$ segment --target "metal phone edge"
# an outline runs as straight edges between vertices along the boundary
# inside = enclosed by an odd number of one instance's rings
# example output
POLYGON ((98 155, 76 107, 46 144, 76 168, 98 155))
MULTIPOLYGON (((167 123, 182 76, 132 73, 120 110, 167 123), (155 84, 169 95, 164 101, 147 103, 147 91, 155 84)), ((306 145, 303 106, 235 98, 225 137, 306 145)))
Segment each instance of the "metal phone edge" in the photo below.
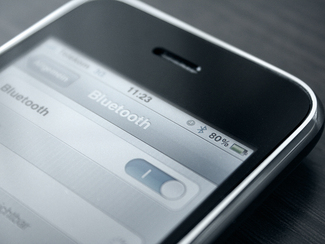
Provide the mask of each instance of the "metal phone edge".
MULTIPOLYGON (((282 76, 286 77, 297 84, 304 89, 311 99, 311 108, 309 114, 299 127, 273 152, 252 172, 219 204, 199 223, 178 243, 184 244, 193 242, 202 232, 222 214, 225 210, 235 206, 231 212, 235 215, 239 214, 241 208, 245 207, 244 201, 249 201, 253 200, 253 195, 257 195, 261 191, 280 173, 282 169, 286 167, 291 161, 311 140, 320 130, 324 122, 324 118, 323 109, 318 104, 318 100, 315 94, 308 85, 296 77, 260 59, 241 50, 216 38, 169 15, 145 3, 131 0, 116 0, 125 3, 154 16, 164 21, 191 33, 214 44, 222 47, 228 50, 254 62, 277 73, 282 76), (242 194, 250 195, 250 199, 246 198, 242 199, 238 202, 239 197, 244 195, 242 194)), ((220 233, 226 227, 224 223, 219 230, 220 233)), ((229 217, 229 222, 233 219, 229 217)), ((214 231, 218 231, 216 228, 214 231)))
POLYGON ((248 207, 271 182, 294 160, 295 160, 299 153, 321 132, 324 121, 324 115, 323 110, 321 107, 316 114, 314 119, 300 132, 298 136, 291 141, 289 145, 282 150, 270 163, 259 172, 259 174, 241 189, 237 193, 235 197, 231 199, 227 206, 223 209, 219 213, 214 219, 209 221, 209 224, 205 226, 204 230, 196 233, 189 239, 184 238, 181 243, 202 243, 210 243, 216 238, 220 237, 225 229, 230 226, 233 221, 248 207))
POLYGON ((88 2, 91 0, 72 0, 63 5, 37 22, 16 36, 11 39, 7 42, 0 46, 0 55, 4 54, 3 53, 16 45, 43 28, 69 12, 74 9, 86 2, 88 2))
MULTIPOLYGON (((268 179, 271 179, 270 176, 275 176, 275 170, 280 165, 290 162, 289 157, 293 156, 299 152, 299 148, 303 148, 304 144, 318 132, 324 120, 323 111, 319 108, 316 96, 309 86, 296 77, 264 61, 216 38, 169 15, 145 3, 134 0, 116 0, 127 4, 156 17, 206 40, 214 44, 222 47, 230 51, 257 63, 260 65, 288 78, 299 85, 309 94, 312 104, 310 112, 303 123, 268 157, 218 205, 199 223, 179 242, 184 244, 192 242, 226 209, 244 192, 247 191, 248 187, 263 174, 269 175, 268 179), (264 171, 270 165, 274 165, 271 170, 264 171), (299 140, 299 134, 304 138, 299 140), (290 148, 290 144, 295 147, 290 148), (290 153, 286 153, 289 149, 290 153), (304 131, 309 128, 309 131, 304 131)), ((72 0, 45 17, 12 39, 0 46, 0 55, 11 48, 57 19, 86 2, 94 0, 72 0)), ((266 184, 266 180, 259 184, 261 188, 266 184)))

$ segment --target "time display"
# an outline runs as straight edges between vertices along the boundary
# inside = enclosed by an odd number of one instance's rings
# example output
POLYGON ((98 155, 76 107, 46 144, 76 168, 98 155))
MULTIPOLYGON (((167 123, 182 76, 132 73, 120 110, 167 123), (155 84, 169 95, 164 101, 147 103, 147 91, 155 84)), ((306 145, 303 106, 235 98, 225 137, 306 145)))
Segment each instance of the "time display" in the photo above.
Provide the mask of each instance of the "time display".
POLYGON ((147 103, 151 101, 152 99, 152 97, 145 93, 133 87, 130 87, 129 91, 128 89, 128 93, 133 96, 147 103))

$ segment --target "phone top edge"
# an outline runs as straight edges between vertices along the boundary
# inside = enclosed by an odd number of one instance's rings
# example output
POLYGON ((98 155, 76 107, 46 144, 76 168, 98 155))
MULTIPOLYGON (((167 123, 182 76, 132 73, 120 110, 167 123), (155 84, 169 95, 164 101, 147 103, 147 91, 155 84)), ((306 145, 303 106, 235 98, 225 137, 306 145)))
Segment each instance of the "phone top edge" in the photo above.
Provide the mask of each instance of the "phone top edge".
MULTIPOLYGON (((192 26, 178 19, 151 6, 146 3, 136 0, 115 0, 127 4, 147 13, 156 17, 166 22, 175 26, 191 33, 201 38, 225 49, 257 64, 280 75, 281 76, 285 77, 294 82, 299 86, 309 95, 311 102, 311 107, 309 113, 306 117, 304 121, 287 139, 292 139, 288 141, 290 141, 305 128, 308 123, 312 120, 317 112, 318 104, 318 100, 314 92, 305 82, 293 75, 273 65, 254 56, 219 39, 192 26)), ((285 144, 287 140, 281 144, 281 145, 285 144)))
POLYGON ((22 41, 35 33, 44 27, 48 25, 59 18, 86 2, 88 2, 91 0, 73 0, 66 3, 34 24, 19 34, 0 46, 0 55, 1 55, 6 51, 13 47, 22 41))
POLYGON ((293 75, 275 66, 256 57, 229 44, 188 24, 145 3, 135 0, 115 0, 117 1, 125 3, 136 8, 154 16, 160 19, 206 40, 212 43, 228 50, 268 69, 275 72, 281 76, 285 77, 298 84, 298 86, 302 87, 309 96, 311 101, 311 107, 308 115, 298 128, 281 144, 275 152, 281 151, 280 149, 283 145, 283 148, 288 144, 306 127, 308 123, 312 121, 317 114, 318 102, 316 95, 310 87, 304 82, 300 79, 293 75))
POLYGON ((312 106, 310 110, 310 114, 314 114, 317 107, 317 99, 315 94, 311 88, 304 82, 297 77, 269 63, 236 47, 221 40, 182 21, 149 5, 149 4, 136 0, 114 0, 116 1, 125 3, 147 13, 156 17, 166 22, 184 30, 201 38, 236 54, 264 67, 277 73, 282 76, 286 77, 291 80, 295 82, 305 90, 309 95, 313 104, 316 104, 316 107, 312 106))
MULTIPOLYGON (((234 53, 281 75, 295 82, 307 92, 310 97, 312 104, 310 111, 304 122, 303 122, 301 126, 307 124, 313 117, 316 112, 317 106, 317 99, 315 94, 311 88, 304 82, 298 78, 285 71, 233 46, 188 24, 145 3, 135 0, 113 0, 127 4, 158 18, 177 27, 189 32, 203 39, 234 53)), ((0 55, 36 32, 79 6, 87 2, 97 1, 99 0, 73 0, 65 4, 36 23, 1 46, 0 47, 0 55)), ((300 126, 296 129, 299 130, 300 126)))

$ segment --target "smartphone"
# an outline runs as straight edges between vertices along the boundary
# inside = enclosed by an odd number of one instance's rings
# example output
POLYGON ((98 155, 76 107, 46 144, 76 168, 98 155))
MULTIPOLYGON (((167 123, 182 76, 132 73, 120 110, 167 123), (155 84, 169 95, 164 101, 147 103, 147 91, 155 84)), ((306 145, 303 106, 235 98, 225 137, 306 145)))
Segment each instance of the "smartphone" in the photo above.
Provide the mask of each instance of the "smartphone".
POLYGON ((0 238, 2 243, 136 243, 209 243, 220 239, 271 185, 295 166, 299 160, 311 150, 321 135, 324 121, 323 108, 313 91, 299 79, 139 1, 124 0, 120 1, 71 1, 0 48, 0 238))

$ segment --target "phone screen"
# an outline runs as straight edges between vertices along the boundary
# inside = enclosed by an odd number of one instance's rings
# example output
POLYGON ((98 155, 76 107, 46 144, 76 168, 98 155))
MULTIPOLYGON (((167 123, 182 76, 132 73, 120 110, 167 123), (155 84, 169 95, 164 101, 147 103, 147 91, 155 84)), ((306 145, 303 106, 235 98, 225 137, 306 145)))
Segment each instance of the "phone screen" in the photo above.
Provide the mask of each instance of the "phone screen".
POLYGON ((0 109, 1 113, 0 128, 0 213, 1 237, 4 242, 40 243, 46 240, 51 240, 55 243, 155 243, 163 240, 169 234, 248 158, 255 152, 254 148, 228 134, 210 126, 183 111, 129 79, 91 58, 60 40, 52 37, 47 39, 0 72, 0 109))

